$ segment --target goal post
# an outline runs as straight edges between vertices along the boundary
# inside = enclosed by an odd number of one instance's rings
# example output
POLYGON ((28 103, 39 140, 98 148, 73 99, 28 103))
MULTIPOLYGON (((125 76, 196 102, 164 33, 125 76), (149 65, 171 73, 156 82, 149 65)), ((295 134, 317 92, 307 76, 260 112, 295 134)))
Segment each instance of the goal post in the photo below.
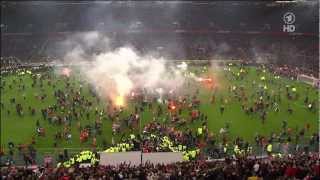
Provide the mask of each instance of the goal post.
POLYGON ((297 80, 311 85, 317 87, 319 87, 319 81, 320 83, 319 79, 316 78, 312 76, 309 76, 304 74, 300 74, 297 76, 297 80))

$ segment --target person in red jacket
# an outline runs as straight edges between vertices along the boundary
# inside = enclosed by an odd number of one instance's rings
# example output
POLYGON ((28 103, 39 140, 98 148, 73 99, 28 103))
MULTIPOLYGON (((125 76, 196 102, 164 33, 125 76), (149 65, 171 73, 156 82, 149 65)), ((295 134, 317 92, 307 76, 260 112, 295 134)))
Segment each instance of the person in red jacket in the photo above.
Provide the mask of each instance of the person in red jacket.
POLYGON ((287 166, 286 170, 285 171, 285 176, 289 178, 292 178, 296 176, 298 170, 295 164, 287 166))
POLYGON ((313 169, 314 174, 319 177, 320 177, 320 164, 318 159, 315 165, 314 165, 312 169, 313 169))
POLYGON ((67 173, 63 173, 65 174, 58 179, 61 180, 70 180, 71 179, 70 176, 67 175, 67 173))

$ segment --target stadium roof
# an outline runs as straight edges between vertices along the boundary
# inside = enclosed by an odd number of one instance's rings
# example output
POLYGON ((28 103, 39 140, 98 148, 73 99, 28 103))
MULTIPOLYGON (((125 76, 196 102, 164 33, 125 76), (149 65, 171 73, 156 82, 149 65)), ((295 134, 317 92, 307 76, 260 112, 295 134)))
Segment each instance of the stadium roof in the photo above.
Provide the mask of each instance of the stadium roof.
POLYGON ((190 1, 186 0, 182 1, 143 1, 136 0, 138 1, 98 1, 92 0, 94 1, 2 1, 1 4, 14 5, 71 5, 92 4, 103 4, 124 5, 132 5, 137 4, 142 5, 153 5, 158 4, 156 5, 167 4, 165 5, 172 4, 183 4, 204 5, 217 5, 221 4, 236 5, 234 6, 241 5, 266 5, 275 4, 273 5, 280 4, 308 4, 313 5, 318 3, 318 0, 290 0, 268 1, 263 0, 251 1, 218 1, 214 0, 208 1, 190 1))

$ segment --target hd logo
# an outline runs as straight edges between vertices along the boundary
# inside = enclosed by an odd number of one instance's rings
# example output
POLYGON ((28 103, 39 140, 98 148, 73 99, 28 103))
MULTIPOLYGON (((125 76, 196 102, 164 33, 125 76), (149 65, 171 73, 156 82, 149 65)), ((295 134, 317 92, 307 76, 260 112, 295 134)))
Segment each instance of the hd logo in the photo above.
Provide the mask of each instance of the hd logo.
POLYGON ((295 16, 292 12, 288 12, 283 15, 283 20, 285 24, 284 26, 283 24, 283 32, 294 32, 295 30, 295 25, 293 24, 295 21, 295 16))

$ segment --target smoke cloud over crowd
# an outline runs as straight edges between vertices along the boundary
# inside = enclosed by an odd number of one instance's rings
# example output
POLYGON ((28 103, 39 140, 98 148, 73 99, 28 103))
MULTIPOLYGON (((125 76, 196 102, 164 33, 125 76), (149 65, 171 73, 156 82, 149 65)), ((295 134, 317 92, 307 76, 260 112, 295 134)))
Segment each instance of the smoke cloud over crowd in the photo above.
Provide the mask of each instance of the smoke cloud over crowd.
POLYGON ((133 90, 138 89, 142 89, 151 92, 157 93, 161 97, 163 93, 178 90, 183 85, 185 78, 182 72, 187 70, 187 64, 183 63, 177 66, 169 62, 163 58, 155 58, 152 54, 146 55, 139 55, 129 46, 125 46, 111 50, 109 38, 97 32, 88 32, 74 35, 64 42, 65 49, 67 50, 63 60, 63 64, 68 65, 73 65, 78 66, 82 75, 88 83, 92 85, 101 98, 106 99, 110 99, 114 105, 124 105, 125 97, 130 95, 133 90), (100 52, 92 52, 92 51, 98 47, 100 52))

